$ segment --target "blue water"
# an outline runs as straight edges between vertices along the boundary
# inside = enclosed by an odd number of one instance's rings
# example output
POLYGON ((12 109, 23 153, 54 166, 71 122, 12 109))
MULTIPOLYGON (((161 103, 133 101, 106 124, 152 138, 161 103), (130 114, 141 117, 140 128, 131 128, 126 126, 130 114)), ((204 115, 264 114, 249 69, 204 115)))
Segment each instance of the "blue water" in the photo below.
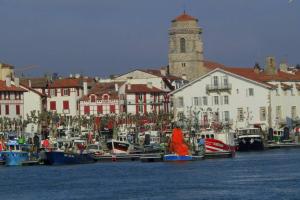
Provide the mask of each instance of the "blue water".
POLYGON ((168 199, 172 200, 197 199, 226 199, 230 200, 235 199, 270 199, 274 200, 281 199, 300 199, 300 149, 279 150, 270 150, 262 152, 240 153, 233 159, 220 159, 181 163, 142 163, 138 162, 106 163, 100 163, 83 165, 63 166, 42 166, 20 167, 0 167, 0 200, 14 199, 29 200, 37 199, 40 200, 49 199, 53 200, 112 199, 149 199, 153 200, 168 199))

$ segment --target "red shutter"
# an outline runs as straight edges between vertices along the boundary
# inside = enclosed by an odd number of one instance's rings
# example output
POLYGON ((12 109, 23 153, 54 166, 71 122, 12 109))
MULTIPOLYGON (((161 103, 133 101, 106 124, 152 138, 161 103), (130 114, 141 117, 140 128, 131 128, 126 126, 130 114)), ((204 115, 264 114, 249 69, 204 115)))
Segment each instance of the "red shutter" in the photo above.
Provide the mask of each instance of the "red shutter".
POLYGON ((96 100, 95 96, 93 95, 91 95, 91 102, 95 102, 96 100))
POLYGON ((50 101, 50 110, 56 110, 56 102, 54 101, 50 101))
POLYGON ((55 89, 55 96, 57 96, 57 89, 55 89))
POLYGON ((5 105, 5 114, 8 115, 9 115, 9 105, 5 105))
POLYGON ((81 89, 77 88, 77 96, 81 95, 80 94, 80 90, 81 89))
POLYGON ((115 113, 115 105, 110 105, 110 113, 115 113))
POLYGON ((138 94, 136 94, 136 103, 135 101, 136 105, 136 114, 140 113, 139 112, 138 98, 138 94))
POLYGON ((63 101, 63 109, 65 110, 69 110, 69 101, 63 101))
POLYGON ((61 96, 64 96, 63 92, 63 88, 61 88, 61 96))
POLYGON ((102 114, 103 112, 103 106, 102 105, 98 105, 97 108, 97 112, 98 114, 102 114))
POLYGON ((88 106, 84 106, 84 114, 87 114, 87 116, 90 112, 90 107, 88 106))
POLYGON ((16 105, 16 115, 20 115, 20 105, 16 105))
POLYGON ((144 95, 144 113, 147 113, 147 109, 146 98, 146 92, 144 95))

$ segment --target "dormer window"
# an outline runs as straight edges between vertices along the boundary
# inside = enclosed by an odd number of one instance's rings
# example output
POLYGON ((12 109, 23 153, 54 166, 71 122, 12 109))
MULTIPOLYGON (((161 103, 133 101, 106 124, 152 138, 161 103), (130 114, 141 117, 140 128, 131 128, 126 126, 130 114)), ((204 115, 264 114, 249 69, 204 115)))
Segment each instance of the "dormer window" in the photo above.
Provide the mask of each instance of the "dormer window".
POLYGON ((96 102, 96 98, 95 95, 91 95, 90 98, 91 102, 96 102))
POLYGON ((109 100, 109 95, 108 94, 104 94, 102 97, 103 100, 109 100))

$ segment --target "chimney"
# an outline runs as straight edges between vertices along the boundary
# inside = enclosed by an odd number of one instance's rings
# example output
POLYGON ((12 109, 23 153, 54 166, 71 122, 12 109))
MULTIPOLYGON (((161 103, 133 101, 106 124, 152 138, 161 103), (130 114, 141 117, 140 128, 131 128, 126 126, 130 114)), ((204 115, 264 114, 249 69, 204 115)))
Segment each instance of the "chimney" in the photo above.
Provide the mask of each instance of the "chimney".
POLYGON ((115 91, 118 92, 119 88, 118 84, 116 82, 115 84, 115 91))
POLYGON ((266 60, 265 73, 268 75, 273 75, 277 74, 276 64, 275 62, 275 58, 270 56, 266 58, 266 60))
POLYGON ((152 83, 153 82, 147 82, 147 87, 151 89, 153 88, 152 83))
POLYGON ((9 87, 11 86, 11 78, 10 77, 6 77, 5 81, 6 79, 6 86, 9 87))
POLYGON ((18 87, 20 86, 20 81, 18 77, 15 77, 14 80, 15 86, 18 87))
POLYGON ((28 80, 28 87, 31 88, 32 87, 31 80, 28 80))
POLYGON ((254 73, 259 74, 261 70, 261 69, 258 63, 255 63, 254 69, 254 73))
POLYGON ((88 93, 87 82, 83 82, 83 95, 87 95, 88 93))
POLYGON ((78 74, 75 74, 75 78, 77 79, 80 78, 80 74, 76 73, 78 74))
POLYGON ((160 72, 162 76, 166 76, 166 70, 164 69, 160 69, 160 72))
POLYGON ((69 78, 73 78, 73 74, 71 74, 70 73, 69 78))

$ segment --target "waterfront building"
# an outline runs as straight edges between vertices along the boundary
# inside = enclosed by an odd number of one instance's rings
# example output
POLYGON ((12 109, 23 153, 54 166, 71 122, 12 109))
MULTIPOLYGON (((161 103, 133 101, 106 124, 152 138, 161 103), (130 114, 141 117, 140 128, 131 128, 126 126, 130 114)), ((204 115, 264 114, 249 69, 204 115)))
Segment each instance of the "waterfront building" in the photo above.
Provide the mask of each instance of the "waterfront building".
POLYGON ((120 100, 120 105, 122 112, 133 114, 144 115, 148 113, 170 113, 170 102, 168 92, 153 86, 151 82, 146 83, 148 84, 135 84, 127 83, 122 85, 119 90, 120 100))
POLYGON ((1 80, 0 81, 0 116, 2 117, 6 117, 12 119, 18 119, 23 118, 24 114, 24 93, 27 91, 21 87, 20 86, 18 81, 19 80, 15 81, 15 84, 12 82, 10 77, 6 77, 5 81, 1 80))
POLYGON ((172 91, 173 90, 181 87, 188 82, 185 78, 186 77, 179 77, 171 75, 168 72, 168 66, 167 66, 156 69, 137 69, 121 75, 114 78, 113 81, 122 81, 129 82, 132 84, 146 84, 150 82, 151 82, 153 86, 162 90, 168 91, 172 91))
POLYGON ((217 68, 198 78, 183 87, 176 90, 170 93, 173 97, 174 113, 177 121, 184 117, 197 119, 200 126, 208 126, 213 122, 230 125, 231 129, 243 128, 249 126, 259 126, 265 130, 269 128, 280 128, 285 127, 292 128, 299 123, 300 109, 300 74, 277 70, 275 63, 274 58, 268 56, 265 69, 264 71, 258 68, 239 68, 229 67, 217 68))
POLYGON ((90 115, 99 116, 108 115, 110 114, 117 115, 121 112, 123 112, 122 108, 124 107, 120 106, 119 96, 118 91, 119 93, 119 87, 125 83, 123 82, 107 82, 105 83, 96 83, 91 89, 88 93, 88 94, 83 96, 79 101, 80 113, 80 115, 86 115, 84 116, 90 115))

